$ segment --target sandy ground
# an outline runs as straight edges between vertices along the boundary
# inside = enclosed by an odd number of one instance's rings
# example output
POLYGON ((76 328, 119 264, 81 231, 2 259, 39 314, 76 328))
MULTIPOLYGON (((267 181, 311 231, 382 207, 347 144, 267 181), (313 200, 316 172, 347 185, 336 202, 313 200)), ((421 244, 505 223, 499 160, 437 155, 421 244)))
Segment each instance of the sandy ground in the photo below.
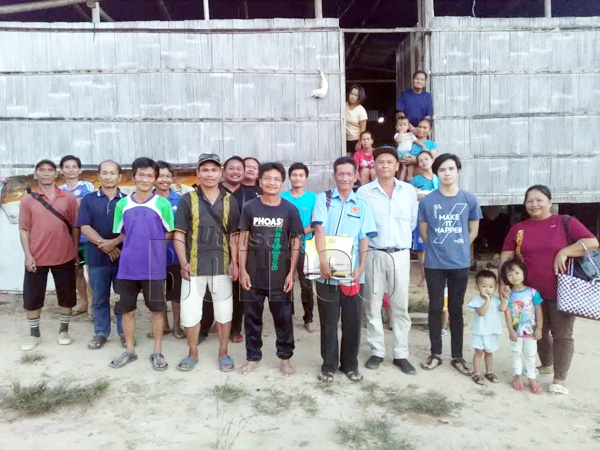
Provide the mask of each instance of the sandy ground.
MULTIPOLYGON (((41 326, 45 340, 38 349, 45 359, 29 365, 20 364, 20 344, 27 335, 27 326, 19 295, 0 294, 0 351, 2 355, 0 391, 6 392, 12 379, 27 383, 43 380, 69 379, 79 382, 89 382, 103 378, 110 382, 108 391, 91 405, 61 408, 50 414, 34 417, 25 417, 3 409, 0 416, 0 449, 189 449, 226 448, 238 449, 344 448, 336 431, 337 425, 361 426, 367 419, 382 418, 391 425, 394 435, 418 449, 543 448, 600 448, 600 323, 579 319, 575 326, 576 352, 569 380, 570 396, 563 398, 514 391, 510 385, 510 348, 506 333, 495 357, 495 370, 501 378, 501 384, 480 387, 451 368, 448 358, 449 337, 444 338, 445 363, 433 372, 418 371, 416 376, 406 376, 391 364, 391 355, 376 372, 364 368, 365 382, 354 384, 341 374, 325 390, 316 380, 320 363, 319 333, 309 334, 302 326, 301 313, 294 316, 296 352, 292 361, 299 372, 293 377, 284 379, 279 372, 274 345, 274 332, 270 315, 265 308, 264 359, 258 371, 245 376, 219 373, 216 362, 217 339, 214 333, 200 347, 200 363, 192 373, 181 373, 174 368, 186 351, 186 344, 170 335, 164 340, 164 353, 171 367, 165 372, 158 373, 151 370, 148 359, 152 342, 144 336, 149 328, 149 315, 140 301, 137 337, 139 360, 119 370, 109 369, 108 362, 122 351, 114 337, 103 349, 92 351, 85 347, 92 334, 92 324, 83 316, 73 319, 71 326, 72 346, 62 347, 55 342, 58 319, 54 296, 49 295, 41 326), (383 388, 423 392, 432 389, 445 393, 452 401, 462 403, 462 408, 441 419, 415 413, 398 415, 378 406, 365 404, 366 386, 373 382, 383 388), (244 387, 246 393, 239 401, 230 404, 217 400, 212 393, 213 386, 226 384, 244 387), (288 401, 272 414, 257 412, 256 405, 272 395, 273 390, 288 397, 288 401), (299 396, 312 397, 316 406, 312 414, 299 405, 299 396)), ((412 362, 416 365, 428 356, 428 335, 415 326, 411 331, 412 362)), ((245 360, 244 344, 231 344, 229 352, 239 366, 245 360)), ((465 358, 472 358, 468 337, 472 314, 466 310, 465 358)), ((370 355, 364 336, 359 358, 363 364, 370 355)), ((411 285, 411 301, 424 298, 424 292, 411 285)), ((552 378, 542 375, 540 382, 546 389, 552 378)), ((392 334, 386 330, 386 338, 390 349, 392 334)), ((473 295, 473 279, 467 297, 473 295)))

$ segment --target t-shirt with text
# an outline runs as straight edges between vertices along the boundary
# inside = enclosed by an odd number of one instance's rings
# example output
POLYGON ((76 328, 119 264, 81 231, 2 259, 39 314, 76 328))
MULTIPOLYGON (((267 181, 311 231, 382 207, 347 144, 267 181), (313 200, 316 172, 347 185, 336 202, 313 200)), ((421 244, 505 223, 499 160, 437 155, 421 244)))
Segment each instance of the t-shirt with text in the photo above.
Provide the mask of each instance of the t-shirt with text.
POLYGON ((473 221, 482 219, 482 213, 476 196, 468 192, 461 190, 453 197, 444 196, 439 190, 435 190, 420 201, 418 223, 426 222, 428 226, 428 241, 424 267, 432 269, 460 269, 470 267, 469 221, 473 221))
POLYGON ((167 242, 164 234, 173 230, 174 226, 173 210, 170 202, 162 197, 154 194, 143 203, 139 203, 133 199, 133 194, 122 199, 116 204, 113 229, 115 233, 125 233, 117 277, 118 279, 135 280, 162 280, 166 279, 167 242))
POLYGON ((303 234, 302 222, 297 208, 291 203, 286 200, 282 199, 280 205, 276 206, 265 205, 260 198, 250 201, 243 207, 239 227, 240 231, 249 231, 250 235, 246 267, 251 279, 252 287, 256 289, 282 289, 287 275, 290 269, 290 240, 303 234))
POLYGON ((537 290, 527 286, 524 290, 518 291, 511 291, 508 305, 511 315, 513 328, 519 337, 532 337, 536 327, 536 321, 535 306, 541 304, 543 300, 540 294, 537 290))

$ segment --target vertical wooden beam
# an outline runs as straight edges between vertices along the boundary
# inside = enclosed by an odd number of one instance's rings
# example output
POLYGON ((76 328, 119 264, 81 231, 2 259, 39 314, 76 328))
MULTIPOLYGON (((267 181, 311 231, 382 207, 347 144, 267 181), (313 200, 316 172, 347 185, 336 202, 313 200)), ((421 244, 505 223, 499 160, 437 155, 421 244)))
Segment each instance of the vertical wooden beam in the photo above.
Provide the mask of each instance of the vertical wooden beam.
POLYGON ((210 0, 203 0, 204 19, 205 20, 210 20, 209 1, 210 0))
POLYGON ((315 16, 316 19, 322 19, 323 17, 323 9, 322 0, 314 0, 314 4, 315 16))
POLYGON ((427 27, 431 26, 431 20, 434 16, 434 0, 423 0, 423 27, 427 27))
POLYGON ((552 13, 551 0, 544 0, 544 10, 545 16, 546 18, 550 18, 552 17, 552 13))
POLYGON ((248 0, 242 0, 242 5, 241 3, 242 9, 242 18, 245 19, 249 19, 249 15, 248 0))
POLYGON ((347 96, 346 91, 346 69, 345 60, 346 56, 345 49, 345 37, 344 32, 340 30, 339 35, 340 42, 339 47, 339 57, 340 79, 340 90, 341 108, 340 112, 341 116, 340 124, 341 140, 340 156, 346 156, 346 123, 345 119, 346 105, 346 100, 347 96))
POLYGON ((99 2, 96 1, 91 11, 92 11, 92 22, 95 23, 100 23, 100 9, 99 2))

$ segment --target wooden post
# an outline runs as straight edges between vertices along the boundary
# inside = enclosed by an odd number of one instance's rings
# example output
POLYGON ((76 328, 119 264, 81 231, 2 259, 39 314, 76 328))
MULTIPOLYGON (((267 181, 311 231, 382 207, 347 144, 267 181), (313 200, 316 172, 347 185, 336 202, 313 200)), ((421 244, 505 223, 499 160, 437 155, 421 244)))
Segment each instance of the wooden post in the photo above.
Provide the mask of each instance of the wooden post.
POLYGON ((322 19, 323 17, 323 9, 322 0, 314 0, 315 18, 318 19, 322 19))
POLYGON ((249 13, 248 4, 248 0, 242 0, 242 18, 245 19, 249 19, 249 13))
POLYGON ((551 0, 544 0, 544 10, 545 16, 546 18, 550 18, 552 17, 552 13, 551 11, 552 9, 551 4, 551 0))
POLYGON ((210 20, 209 4, 209 0, 203 0, 204 19, 205 20, 210 20))
POLYGON ((5 6, 0 6, 0 15, 14 14, 21 13, 64 7, 88 2, 86 0, 46 0, 42 1, 36 1, 34 2, 17 4, 5 6))
POLYGON ((100 7, 98 2, 95 2, 95 4, 93 8, 92 9, 92 22, 95 23, 100 23, 100 7))

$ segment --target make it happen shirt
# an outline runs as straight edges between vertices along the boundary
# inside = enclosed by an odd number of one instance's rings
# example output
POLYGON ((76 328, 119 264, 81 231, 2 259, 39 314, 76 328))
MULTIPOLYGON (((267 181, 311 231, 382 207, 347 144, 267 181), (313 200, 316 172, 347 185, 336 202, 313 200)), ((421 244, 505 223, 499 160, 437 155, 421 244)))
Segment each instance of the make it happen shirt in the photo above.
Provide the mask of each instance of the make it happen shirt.
POLYGON ((424 267, 431 269, 461 269, 470 267, 469 222, 482 219, 482 213, 476 196, 460 189, 455 196, 450 197, 444 196, 439 190, 435 190, 420 201, 419 206, 419 223, 424 222, 428 223, 428 241, 424 267))
POLYGON ((155 194, 143 203, 139 203, 134 200, 132 195, 122 199, 116 204, 113 229, 114 233, 125 233, 117 277, 118 279, 135 280, 166 280, 166 262, 167 257, 165 233, 173 231, 174 227, 174 219, 171 203, 166 199, 155 194))

